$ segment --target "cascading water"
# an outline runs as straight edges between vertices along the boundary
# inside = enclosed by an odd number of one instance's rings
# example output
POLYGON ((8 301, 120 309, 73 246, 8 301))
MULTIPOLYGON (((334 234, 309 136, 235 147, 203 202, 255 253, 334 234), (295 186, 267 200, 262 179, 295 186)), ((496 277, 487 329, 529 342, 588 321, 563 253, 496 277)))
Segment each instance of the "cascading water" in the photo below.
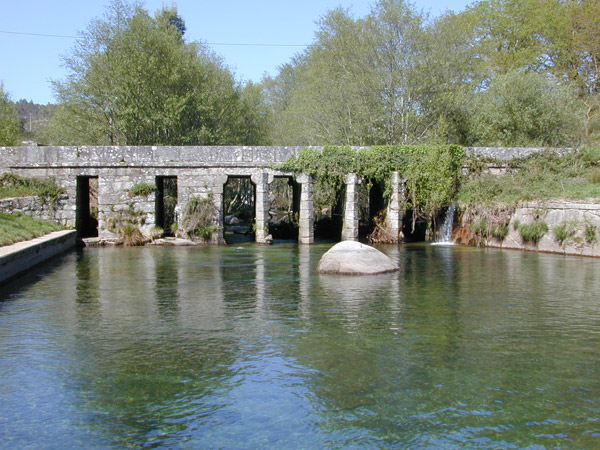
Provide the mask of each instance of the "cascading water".
POLYGON ((456 209, 456 205, 453 201, 448 208, 442 228, 441 233, 440 240, 435 243, 442 244, 452 244, 452 236, 454 216, 456 209))

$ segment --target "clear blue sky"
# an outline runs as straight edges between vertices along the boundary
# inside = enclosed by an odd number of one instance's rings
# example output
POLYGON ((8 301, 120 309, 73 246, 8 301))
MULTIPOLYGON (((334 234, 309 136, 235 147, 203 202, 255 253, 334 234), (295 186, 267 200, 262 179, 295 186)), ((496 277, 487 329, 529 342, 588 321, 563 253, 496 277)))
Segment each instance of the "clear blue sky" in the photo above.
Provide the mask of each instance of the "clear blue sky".
MULTIPOLYGON (((55 101, 49 80, 65 78, 66 73, 61 66, 61 55, 67 54, 75 41, 67 37, 34 36, 23 34, 11 34, 5 32, 34 33, 47 35, 76 36, 77 32, 84 30, 92 19, 101 16, 108 1, 74 0, 0 0, 0 80, 14 101, 25 99, 44 104, 55 101)), ((179 0, 174 2, 169 0, 146 0, 145 8, 152 13, 164 6, 175 4, 187 27, 186 37, 190 41, 201 41, 211 44, 223 43, 236 44, 286 44, 305 45, 312 43, 316 27, 315 22, 328 11, 338 6, 348 8, 356 18, 369 14, 373 0, 253 0, 179 0)), ((260 81, 264 73, 275 75, 279 65, 288 62, 293 55, 304 49, 297 46, 264 46, 210 45, 215 52, 223 57, 225 62, 234 72, 238 80, 260 81)), ((447 10, 462 11, 471 0, 418 0, 413 2, 418 8, 435 16, 447 10)))

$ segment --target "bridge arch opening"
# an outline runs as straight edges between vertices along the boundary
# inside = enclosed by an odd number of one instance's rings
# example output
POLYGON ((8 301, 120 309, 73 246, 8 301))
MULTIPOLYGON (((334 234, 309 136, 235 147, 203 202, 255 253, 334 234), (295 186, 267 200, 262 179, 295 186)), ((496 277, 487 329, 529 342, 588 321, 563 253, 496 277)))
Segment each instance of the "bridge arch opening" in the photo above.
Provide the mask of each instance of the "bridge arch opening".
POLYGON ((223 214, 224 238, 227 243, 232 243, 250 241, 254 240, 254 225, 256 213, 255 209, 256 187, 249 176, 229 176, 225 184, 223 190, 223 214))
POLYGON ((268 225, 269 233, 274 239, 283 240, 297 240, 299 228, 300 192, 300 187, 296 181, 291 177, 274 177, 273 181, 269 186, 269 221, 268 225))
POLYGON ((76 219, 75 217, 77 235, 79 239, 93 237, 98 237, 98 176, 77 176, 76 185, 76 219))
POLYGON ((157 187, 155 199, 155 225, 162 228, 164 231, 165 236, 172 236, 173 234, 172 228, 176 221, 175 210, 177 205, 178 191, 177 176, 156 176, 156 187, 157 187))

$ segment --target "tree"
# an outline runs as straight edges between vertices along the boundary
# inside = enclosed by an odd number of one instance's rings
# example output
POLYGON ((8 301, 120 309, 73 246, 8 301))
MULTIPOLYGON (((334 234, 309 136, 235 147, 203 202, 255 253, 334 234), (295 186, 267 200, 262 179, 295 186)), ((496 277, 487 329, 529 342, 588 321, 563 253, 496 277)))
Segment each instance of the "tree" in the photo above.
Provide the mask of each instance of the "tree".
POLYGON ((320 20, 315 42, 289 65, 282 66, 277 80, 269 80, 270 105, 279 109, 273 115, 284 118, 274 124, 285 132, 275 132, 277 136, 286 135, 289 143, 306 144, 346 144, 359 145, 407 143, 417 141, 422 134, 421 124, 418 120, 420 105, 416 94, 419 77, 416 71, 423 29, 424 15, 414 11, 411 5, 401 0, 380 0, 366 18, 355 20, 342 7, 331 11, 320 20))
POLYGON ((562 85, 551 75, 517 69, 506 74, 495 77, 489 89, 478 95, 474 104, 471 119, 471 132, 475 144, 482 145, 530 146, 559 146, 577 144, 580 134, 582 106, 575 89, 567 85, 562 85))
POLYGON ((56 143, 136 145, 257 144, 264 134, 253 129, 262 125, 243 97, 243 87, 237 84, 233 76, 219 58, 199 43, 187 43, 184 39, 185 25, 174 8, 164 9, 151 16, 136 3, 114 0, 109 6, 104 18, 94 20, 84 32, 70 55, 63 59, 69 72, 67 79, 53 83, 60 104, 49 130, 50 140, 56 143), (248 120, 247 116, 253 114, 255 120, 248 120))
POLYGON ((18 144, 20 139, 20 123, 18 119, 16 110, 7 92, 5 91, 2 83, 0 83, 0 146, 13 146, 18 144))

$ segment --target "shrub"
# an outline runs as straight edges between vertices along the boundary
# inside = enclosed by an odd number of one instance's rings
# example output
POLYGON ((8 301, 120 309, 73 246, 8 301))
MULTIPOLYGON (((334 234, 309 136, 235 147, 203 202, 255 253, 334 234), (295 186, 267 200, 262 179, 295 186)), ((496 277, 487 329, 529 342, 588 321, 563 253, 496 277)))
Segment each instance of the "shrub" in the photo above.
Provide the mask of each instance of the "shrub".
POLYGON ((585 239, 588 244, 595 244, 597 241, 597 227, 594 225, 590 223, 586 223, 585 226, 585 239))
POLYGON ((153 241, 162 237, 164 233, 164 229, 158 226, 154 226, 149 232, 149 238, 153 241))
POLYGON ((530 242, 537 245, 540 239, 546 234, 548 230, 548 226, 544 221, 537 220, 529 224, 521 224, 519 227, 519 232, 521 237, 524 242, 530 242))
POLYGON ((487 221, 485 217, 482 217, 477 221, 473 223, 472 230, 475 235, 482 237, 486 235, 487 235, 487 221))
POLYGON ((108 230, 118 235, 122 244, 127 246, 142 245, 146 240, 139 227, 145 225, 146 215, 142 210, 136 210, 133 203, 129 203, 127 208, 120 209, 112 213, 114 213, 107 221, 107 226, 108 230))
POLYGON ((571 239, 575 235, 576 231, 574 224, 570 222, 562 222, 553 228, 553 232, 555 236, 556 241, 562 246, 571 239))
POLYGON ((146 239, 140 230, 135 224, 131 223, 125 223, 119 228, 119 232, 123 246, 136 246, 141 245, 145 243, 146 239))
POLYGON ((208 240, 217 229, 215 223, 217 211, 211 194, 206 197, 191 197, 186 204, 183 214, 182 229, 190 238, 194 239, 198 238, 204 240, 208 240))
POLYGON ((494 227, 492 231, 492 234, 497 240, 502 241, 505 239, 509 232, 509 229, 508 224, 499 224, 494 227))
POLYGON ((141 196, 146 197, 152 193, 157 189, 156 185, 151 184, 147 183, 137 183, 131 188, 127 191, 131 197, 137 196, 141 196))

